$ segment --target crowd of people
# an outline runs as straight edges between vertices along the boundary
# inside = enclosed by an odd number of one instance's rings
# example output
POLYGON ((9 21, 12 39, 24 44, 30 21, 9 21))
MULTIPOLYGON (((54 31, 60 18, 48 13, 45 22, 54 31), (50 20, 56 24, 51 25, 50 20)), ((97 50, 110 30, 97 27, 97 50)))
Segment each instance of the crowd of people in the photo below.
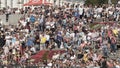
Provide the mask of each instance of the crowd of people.
MULTIPOLYGON (((42 50, 49 49, 47 50, 60 49, 65 49, 65 53, 60 54, 60 53, 53 55, 53 56, 52 60, 47 60, 46 62, 42 62, 35 64, 39 66, 41 65, 46 66, 53 68, 62 68, 67 67, 86 68, 120 68, 120 57, 117 46, 117 41, 119 41, 120 35, 120 28, 119 24, 120 18, 120 9, 119 5, 110 5, 94 6, 88 5, 90 6, 83 5, 85 6, 78 5, 74 6, 74 5, 65 4, 65 5, 61 7, 49 6, 44 6, 34 7, 36 8, 32 9, 29 7, 25 8, 25 10, 23 10, 24 16, 19 20, 17 25, 2 25, 1 23, 0 30, 0 45, 1 49, 0 54, 1 54, 0 58, 0 64, 5 66, 18 64, 22 66, 27 65, 28 61, 32 55, 33 55, 42 50), (95 25, 91 27, 90 26, 90 25, 95 25), (92 28, 92 27, 97 27, 93 29, 92 28)), ((30 65, 35 65, 31 61, 30 65)))

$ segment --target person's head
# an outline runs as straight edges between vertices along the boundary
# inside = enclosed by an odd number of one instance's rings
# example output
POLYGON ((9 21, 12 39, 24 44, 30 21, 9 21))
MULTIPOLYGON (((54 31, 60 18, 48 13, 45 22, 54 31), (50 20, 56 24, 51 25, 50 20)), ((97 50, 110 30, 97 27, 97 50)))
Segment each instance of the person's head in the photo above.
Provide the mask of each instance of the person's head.
POLYGON ((106 59, 106 57, 104 56, 102 56, 101 61, 105 61, 106 59))

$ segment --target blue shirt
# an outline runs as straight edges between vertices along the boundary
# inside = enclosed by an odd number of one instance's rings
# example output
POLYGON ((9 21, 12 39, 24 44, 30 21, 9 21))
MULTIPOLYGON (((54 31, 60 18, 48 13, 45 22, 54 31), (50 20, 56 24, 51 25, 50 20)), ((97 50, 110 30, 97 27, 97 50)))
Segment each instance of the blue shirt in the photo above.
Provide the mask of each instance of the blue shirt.
POLYGON ((34 23, 35 21, 35 17, 33 16, 30 17, 30 22, 34 23))

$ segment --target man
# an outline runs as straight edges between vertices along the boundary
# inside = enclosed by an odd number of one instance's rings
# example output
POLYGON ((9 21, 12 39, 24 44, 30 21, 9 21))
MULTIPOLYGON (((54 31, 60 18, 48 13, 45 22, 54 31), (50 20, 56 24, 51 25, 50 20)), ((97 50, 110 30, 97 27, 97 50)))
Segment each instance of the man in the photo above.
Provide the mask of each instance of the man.
POLYGON ((35 18, 35 16, 31 15, 30 18, 30 22, 33 23, 36 21, 35 18))
POLYGON ((114 55, 115 53, 117 48, 116 43, 116 39, 113 35, 110 40, 111 40, 111 45, 110 43, 111 51, 114 55))
POLYGON ((3 24, 3 22, 1 18, 0 20, 0 26, 4 25, 3 24))
POLYGON ((44 30, 45 25, 44 27, 45 23, 44 15, 41 15, 39 22, 39 27, 40 31, 44 31, 44 30))
POLYGON ((104 58, 106 57, 102 57, 101 62, 101 68, 108 68, 106 59, 104 58))
POLYGON ((40 37, 40 49, 42 50, 46 48, 45 43, 47 39, 43 33, 40 37))
POLYGON ((63 39, 62 35, 63 34, 59 31, 56 37, 56 42, 58 46, 59 49, 61 47, 61 43, 63 39))
POLYGON ((6 43, 5 36, 3 33, 1 33, 0 38, 0 47, 2 48, 5 44, 6 43))
POLYGON ((11 12, 11 10, 8 5, 6 13, 6 22, 10 21, 9 20, 9 16, 11 12))
POLYGON ((108 52, 109 54, 107 44, 103 44, 102 48, 103 54, 105 57, 108 57, 108 52))
POLYGON ((6 16, 6 22, 10 21, 9 20, 9 15, 10 15, 7 11, 6 16))
POLYGON ((83 7, 81 6, 80 5, 79 11, 80 19, 82 19, 84 11, 83 7))

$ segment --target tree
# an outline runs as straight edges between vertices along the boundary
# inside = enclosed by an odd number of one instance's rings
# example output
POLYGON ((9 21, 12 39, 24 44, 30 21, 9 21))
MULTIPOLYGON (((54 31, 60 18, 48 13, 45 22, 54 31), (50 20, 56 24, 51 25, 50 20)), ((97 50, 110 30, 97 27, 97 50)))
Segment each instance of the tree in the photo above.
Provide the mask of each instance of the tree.
POLYGON ((117 4, 119 0, 112 0, 110 1, 114 4, 117 4))
POLYGON ((96 0, 98 1, 98 5, 107 4, 108 2, 108 0, 96 0))
POLYGON ((85 3, 87 5, 96 5, 97 4, 97 0, 86 0, 85 3))
POLYGON ((108 0, 86 0, 85 3, 87 5, 100 5, 108 3, 108 0))

